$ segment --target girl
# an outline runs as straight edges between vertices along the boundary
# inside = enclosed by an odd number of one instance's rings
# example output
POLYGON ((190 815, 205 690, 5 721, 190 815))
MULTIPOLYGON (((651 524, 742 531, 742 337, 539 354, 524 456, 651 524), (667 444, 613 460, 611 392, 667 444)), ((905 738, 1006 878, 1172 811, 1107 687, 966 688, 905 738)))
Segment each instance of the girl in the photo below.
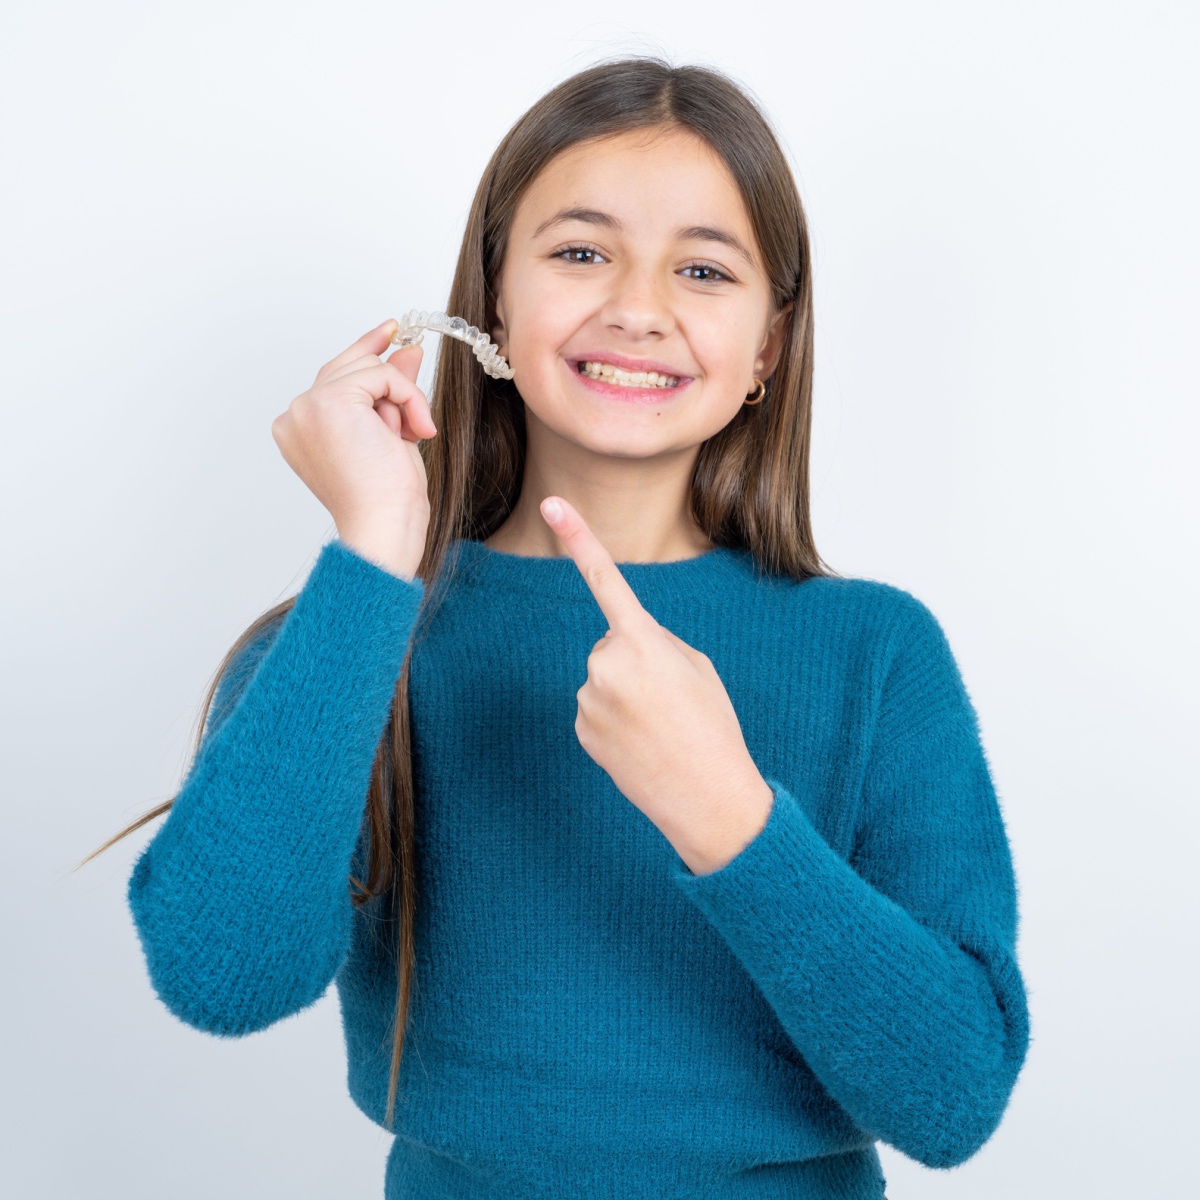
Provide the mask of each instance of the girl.
POLYGON ((395 1136, 384 1179, 386 1197, 881 1197, 880 1139, 931 1168, 965 1163, 997 1129, 1028 1050, 1028 1010, 1015 950, 1018 906, 1010 850, 972 705, 941 627, 924 603, 894 586, 835 575, 815 552, 807 497, 814 301, 806 221, 791 172, 762 112, 720 72, 636 57, 591 67, 552 90, 515 124, 486 166, 468 220, 447 310, 488 331, 516 373, 511 381, 486 377, 465 345, 444 342, 429 402, 416 386, 420 348, 385 353, 396 325, 387 321, 328 362, 271 427, 284 458, 329 510, 337 527, 298 594, 256 619, 223 659, 205 702, 195 757, 178 795, 119 834, 171 809, 132 871, 127 896, 156 993, 178 1018, 213 1035, 244 1036, 303 1010, 337 984, 354 1101, 395 1136))

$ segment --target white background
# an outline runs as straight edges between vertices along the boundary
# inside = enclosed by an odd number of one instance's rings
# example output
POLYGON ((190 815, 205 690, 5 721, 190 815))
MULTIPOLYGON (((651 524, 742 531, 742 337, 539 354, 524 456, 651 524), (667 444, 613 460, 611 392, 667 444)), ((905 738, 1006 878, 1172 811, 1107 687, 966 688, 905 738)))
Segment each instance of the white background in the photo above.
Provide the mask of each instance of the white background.
POLYGON ((838 570, 904 586, 930 605, 948 633, 979 714, 1016 860, 1034 1044, 1001 1129, 976 1158, 952 1172, 932 1172, 882 1146, 890 1197, 1176 1197, 1195 1187, 1197 753, 1197 471, 1197 7, 1183 3, 788 3, 775 9, 715 3, 318 4, 8 4, 0 43, 3 399, 0 480, 4 489, 2 926, 4 1075, 0 1190, 14 1197, 380 1197, 388 1137, 350 1103, 334 991, 314 1008, 246 1041, 217 1041, 176 1022, 152 995, 123 893, 144 829, 74 875, 69 868, 123 823, 174 793, 186 765, 201 697, 220 656, 254 616, 296 590, 333 524, 278 454, 269 426, 324 362, 386 316, 443 305, 469 201, 485 161, 508 126, 553 83, 603 57, 632 50, 721 66, 754 91, 782 135, 810 218, 815 258, 817 350, 813 471, 817 545, 838 570))

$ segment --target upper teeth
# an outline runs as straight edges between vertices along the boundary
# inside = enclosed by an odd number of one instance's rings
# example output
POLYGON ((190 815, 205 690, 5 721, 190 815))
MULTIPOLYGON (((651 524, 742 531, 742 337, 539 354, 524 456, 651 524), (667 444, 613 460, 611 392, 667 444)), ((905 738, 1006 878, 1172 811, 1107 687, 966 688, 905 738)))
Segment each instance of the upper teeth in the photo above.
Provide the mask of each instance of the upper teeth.
POLYGON ((673 387, 678 385, 679 381, 678 377, 652 372, 629 372, 610 364, 593 361, 584 361, 579 364, 580 371, 594 378, 602 378, 607 382, 622 386, 651 388, 656 387, 673 387))

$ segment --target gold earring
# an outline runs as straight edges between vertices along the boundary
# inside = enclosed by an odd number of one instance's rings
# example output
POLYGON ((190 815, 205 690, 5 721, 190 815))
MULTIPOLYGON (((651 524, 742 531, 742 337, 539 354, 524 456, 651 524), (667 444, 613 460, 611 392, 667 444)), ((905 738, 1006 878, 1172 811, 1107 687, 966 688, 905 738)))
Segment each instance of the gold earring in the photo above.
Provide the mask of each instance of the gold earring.
POLYGON ((755 397, 751 400, 748 396, 744 401, 744 405, 754 405, 759 403, 765 395, 765 385, 764 381, 755 377, 756 391, 751 394, 755 397))

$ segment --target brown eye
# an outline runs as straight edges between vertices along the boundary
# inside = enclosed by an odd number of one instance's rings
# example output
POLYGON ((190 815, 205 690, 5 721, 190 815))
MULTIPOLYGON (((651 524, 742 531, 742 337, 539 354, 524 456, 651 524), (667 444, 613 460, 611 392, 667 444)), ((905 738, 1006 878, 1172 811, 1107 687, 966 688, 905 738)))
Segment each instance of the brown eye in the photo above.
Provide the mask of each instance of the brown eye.
POLYGON ((555 253, 553 257, 585 265, 592 265, 584 258, 572 257, 564 258, 564 256, 589 255, 593 256, 593 260, 598 259, 604 261, 598 250, 593 247, 584 245, 578 245, 565 248, 555 253))
POLYGON ((728 281, 730 277, 716 267, 709 264, 694 264, 683 269, 686 271, 698 271, 709 272, 709 277, 696 280, 703 283, 716 281, 711 277, 716 276, 720 279, 728 281))

